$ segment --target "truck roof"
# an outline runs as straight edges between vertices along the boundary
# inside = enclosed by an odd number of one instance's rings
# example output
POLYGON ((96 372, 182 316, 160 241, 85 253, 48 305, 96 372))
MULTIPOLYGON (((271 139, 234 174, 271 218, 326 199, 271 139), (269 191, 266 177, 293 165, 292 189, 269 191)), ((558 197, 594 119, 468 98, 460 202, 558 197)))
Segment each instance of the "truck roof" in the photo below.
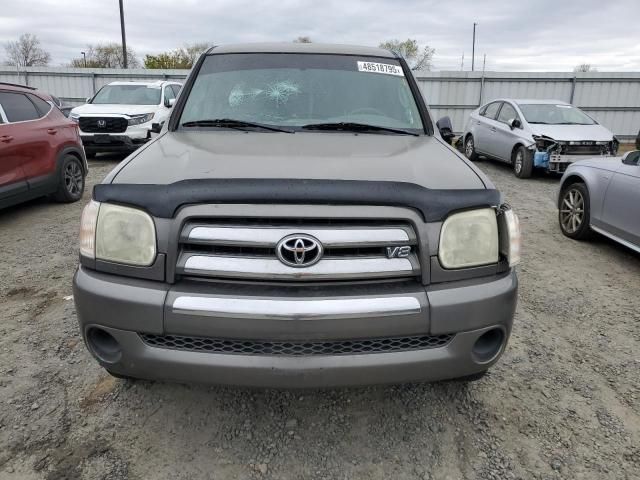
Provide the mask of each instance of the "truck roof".
POLYGON ((389 50, 373 47, 336 44, 308 43, 283 42, 279 43, 252 43, 234 44, 215 46, 208 50, 207 54, 238 53, 305 53, 370 56, 389 58, 394 59, 398 56, 389 50))

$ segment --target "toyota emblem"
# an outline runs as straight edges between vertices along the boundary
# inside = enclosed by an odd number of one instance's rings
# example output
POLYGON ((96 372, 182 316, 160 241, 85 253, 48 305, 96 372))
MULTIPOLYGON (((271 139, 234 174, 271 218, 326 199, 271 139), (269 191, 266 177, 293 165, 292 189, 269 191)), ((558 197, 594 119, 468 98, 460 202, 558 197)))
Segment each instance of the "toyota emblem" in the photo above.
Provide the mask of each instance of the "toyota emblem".
POLYGON ((323 250, 322 244, 315 238, 311 236, 302 234, 295 234, 284 237, 277 245, 276 253, 279 260, 286 265, 293 267, 308 267, 314 265, 322 258, 323 250))
POLYGON ((105 128, 106 126, 106 120, 102 119, 98 119, 100 120, 97 120, 97 126, 100 128, 105 128))

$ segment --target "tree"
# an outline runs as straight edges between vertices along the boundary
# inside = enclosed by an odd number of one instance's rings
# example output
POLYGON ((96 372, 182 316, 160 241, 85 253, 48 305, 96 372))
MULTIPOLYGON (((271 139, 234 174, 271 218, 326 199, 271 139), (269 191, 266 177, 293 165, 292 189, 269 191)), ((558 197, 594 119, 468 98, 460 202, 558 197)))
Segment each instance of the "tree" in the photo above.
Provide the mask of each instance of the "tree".
POLYGON ((40 66, 46 66, 50 61, 51 57, 50 53, 44 50, 40 45, 40 41, 37 36, 26 33, 21 35, 17 41, 11 41, 6 43, 5 48, 8 59, 5 64, 21 67, 40 66))
POLYGON ((144 67, 150 69, 187 69, 191 68, 201 54, 212 46, 208 43, 202 42, 201 43, 189 44, 185 45, 184 47, 161 53, 157 55, 146 55, 144 61, 144 67))
POLYGON ((308 36, 300 36, 293 40, 294 43, 312 43, 312 41, 310 37, 308 36))
POLYGON ((394 39, 383 42, 379 46, 381 48, 393 51, 402 56, 407 62, 412 70, 430 70, 432 66, 432 62, 435 51, 435 49, 425 45, 422 50, 417 41, 413 39, 408 39, 404 41, 394 39))
POLYGON ((575 67, 574 67, 573 71, 577 73, 593 72, 597 72, 597 68, 591 64, 585 63, 581 64, 580 64, 575 67))
MULTIPOLYGON (((116 43, 107 43, 109 44, 88 45, 85 52, 86 56, 86 66, 90 68, 124 68, 123 55, 121 44, 116 43)), ((133 49, 127 48, 127 59, 128 67, 132 68, 136 68, 140 67, 140 63, 133 49)), ((71 61, 70 67, 85 67, 85 62, 83 56, 71 61)))

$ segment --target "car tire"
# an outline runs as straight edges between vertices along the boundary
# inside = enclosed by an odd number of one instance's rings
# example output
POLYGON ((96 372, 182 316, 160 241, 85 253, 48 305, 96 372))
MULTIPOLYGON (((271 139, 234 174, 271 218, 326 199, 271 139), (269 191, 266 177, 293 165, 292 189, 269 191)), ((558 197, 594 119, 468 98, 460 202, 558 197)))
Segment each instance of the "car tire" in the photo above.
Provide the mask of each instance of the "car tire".
POLYGON ((590 226, 590 201, 588 189, 584 183, 574 183, 562 189, 559 202, 558 220, 562 233, 567 237, 578 240, 584 240, 589 238, 592 234, 590 226))
POLYGON ((475 150, 475 146, 474 139, 472 135, 468 135, 465 140, 464 145, 464 155, 471 161, 478 161, 479 157, 475 150))
POLYGON ((82 163, 75 155, 67 154, 63 158, 61 167, 59 171, 58 186, 57 190, 53 196, 56 201, 65 203, 69 203, 77 201, 82 197, 85 187, 85 175, 82 163))
POLYGON ((531 153, 523 146, 519 146, 513 151, 512 158, 512 163, 514 171, 515 176, 519 178, 530 178, 532 174, 533 168, 533 159, 531 153))

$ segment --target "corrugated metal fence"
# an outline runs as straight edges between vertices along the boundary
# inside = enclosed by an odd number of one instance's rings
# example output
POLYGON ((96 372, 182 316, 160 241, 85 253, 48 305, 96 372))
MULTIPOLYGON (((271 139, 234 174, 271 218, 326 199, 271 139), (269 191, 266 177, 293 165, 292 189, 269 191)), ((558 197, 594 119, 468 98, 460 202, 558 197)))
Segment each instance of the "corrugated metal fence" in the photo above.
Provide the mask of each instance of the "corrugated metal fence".
MULTIPOLYGON (((549 98, 566 101, 580 107, 622 138, 635 138, 640 128, 640 73, 577 73, 485 72, 420 72, 417 76, 422 91, 436 119, 446 115, 451 117, 456 132, 461 132, 468 114, 480 105, 497 98, 549 98)), ((72 104, 80 104, 104 84, 114 81, 152 80, 171 79, 182 80, 188 75, 188 70, 48 68, 31 67, 18 71, 9 67, 0 67, 0 81, 30 85, 53 94, 72 104)))

